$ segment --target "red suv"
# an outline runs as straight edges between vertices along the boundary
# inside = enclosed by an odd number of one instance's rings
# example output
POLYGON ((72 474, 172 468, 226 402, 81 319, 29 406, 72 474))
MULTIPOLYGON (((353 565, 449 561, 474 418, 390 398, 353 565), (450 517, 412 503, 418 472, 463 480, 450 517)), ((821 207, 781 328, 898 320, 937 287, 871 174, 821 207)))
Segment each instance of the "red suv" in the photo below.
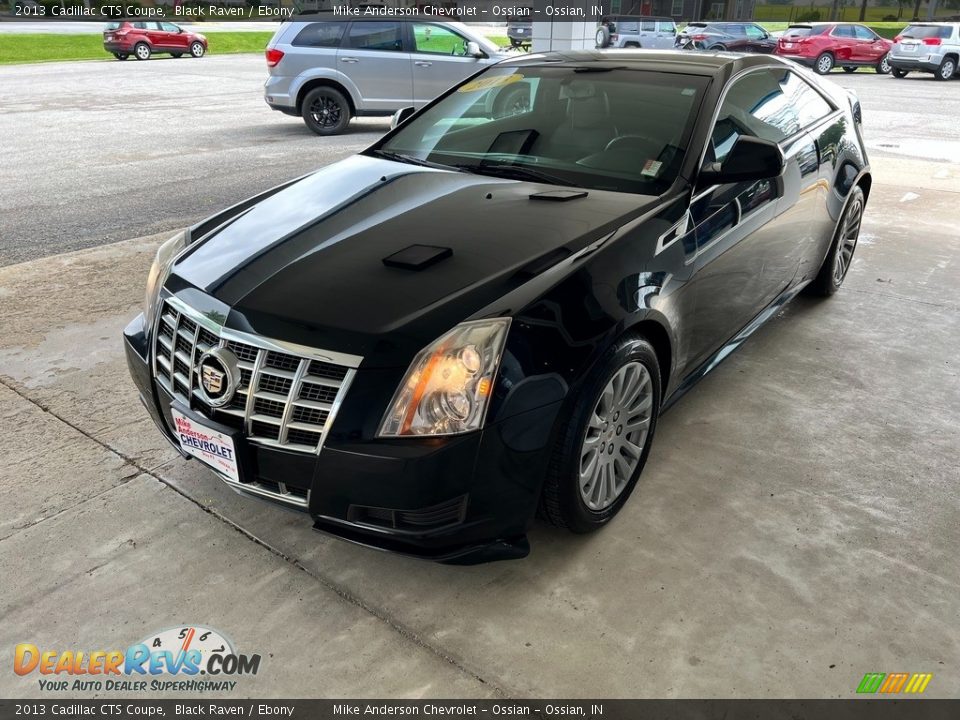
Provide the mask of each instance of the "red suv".
POLYGON ((202 57, 207 50, 208 44, 206 37, 185 30, 177 25, 167 22, 132 20, 108 22, 103 34, 104 48, 119 60, 125 60, 132 54, 139 60, 148 60, 153 53, 168 53, 176 58, 188 53, 196 58, 202 57))
POLYGON ((825 24, 799 24, 789 26, 780 38, 775 53, 812 67, 818 74, 827 74, 836 66, 840 66, 847 72, 854 72, 858 67, 865 66, 873 67, 879 75, 890 73, 888 54, 893 44, 863 25, 848 23, 829 23, 825 24))

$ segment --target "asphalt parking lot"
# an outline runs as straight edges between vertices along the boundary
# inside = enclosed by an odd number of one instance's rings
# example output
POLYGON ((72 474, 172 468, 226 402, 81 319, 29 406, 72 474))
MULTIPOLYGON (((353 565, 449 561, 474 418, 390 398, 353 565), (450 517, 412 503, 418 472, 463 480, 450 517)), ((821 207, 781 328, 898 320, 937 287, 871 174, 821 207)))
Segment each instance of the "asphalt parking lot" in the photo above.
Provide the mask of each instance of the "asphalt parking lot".
MULTIPOLYGON (((0 228, 0 417, 6 438, 0 449, 0 611, 0 649, 25 641, 55 649, 124 647, 160 629, 196 622, 224 631, 241 650, 265 657, 260 674, 242 679, 237 694, 276 697, 851 697, 865 671, 933 672, 928 697, 960 694, 959 446, 960 442, 960 258, 958 142, 949 120, 960 116, 960 82, 937 83, 927 77, 833 76, 861 96, 876 176, 854 265, 841 292, 829 301, 796 300, 663 417, 642 483, 619 517, 601 533, 578 538, 537 523, 530 534, 532 554, 524 560, 466 568, 433 565, 352 546, 314 533, 304 517, 237 496, 195 462, 185 462, 166 445, 139 405, 123 361, 119 332, 143 303, 143 279, 158 242, 184 224, 276 183, 356 151, 387 127, 384 121, 365 121, 341 139, 317 139, 298 120, 270 113, 258 94, 265 72, 261 57, 209 57, 201 60, 56 64, 0 69, 6 100, 0 112, 6 136, 0 228)), ((0 673, 0 696, 37 697, 37 680, 0 673)))

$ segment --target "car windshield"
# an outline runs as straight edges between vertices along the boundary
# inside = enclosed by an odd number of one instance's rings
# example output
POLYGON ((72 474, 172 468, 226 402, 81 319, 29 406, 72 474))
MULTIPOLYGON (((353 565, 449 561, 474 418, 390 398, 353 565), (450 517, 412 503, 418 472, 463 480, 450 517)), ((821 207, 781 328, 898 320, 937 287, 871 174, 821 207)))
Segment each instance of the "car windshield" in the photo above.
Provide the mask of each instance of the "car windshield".
POLYGON ((949 38, 951 34, 951 28, 947 26, 930 26, 914 25, 907 28, 900 36, 904 38, 920 39, 931 38, 949 38))
POLYGON ((468 172, 587 188, 647 194, 661 194, 672 184, 680 170, 692 125, 708 81, 706 77, 589 65, 576 67, 536 66, 510 67, 496 66, 451 92, 400 128, 371 154, 417 164, 435 164, 468 172))

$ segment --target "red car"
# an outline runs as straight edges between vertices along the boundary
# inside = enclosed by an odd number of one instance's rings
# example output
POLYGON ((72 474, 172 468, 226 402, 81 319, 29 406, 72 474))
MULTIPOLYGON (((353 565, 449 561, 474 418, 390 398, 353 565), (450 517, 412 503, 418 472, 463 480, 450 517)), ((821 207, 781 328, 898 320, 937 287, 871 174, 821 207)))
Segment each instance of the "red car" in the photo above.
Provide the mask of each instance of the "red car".
POLYGON ((836 66, 840 66, 847 72, 854 72, 858 67, 865 66, 873 67, 879 75, 890 73, 888 54, 893 44, 865 26, 851 23, 826 23, 822 24, 799 24, 789 26, 780 38, 775 53, 795 60, 811 67, 819 74, 827 74, 836 66))
POLYGON ((188 53, 197 59, 207 52, 208 42, 205 36, 187 31, 175 24, 167 22, 132 20, 122 20, 108 23, 103 34, 104 48, 119 60, 126 60, 131 54, 139 60, 147 60, 155 53, 168 53, 176 58, 188 53))

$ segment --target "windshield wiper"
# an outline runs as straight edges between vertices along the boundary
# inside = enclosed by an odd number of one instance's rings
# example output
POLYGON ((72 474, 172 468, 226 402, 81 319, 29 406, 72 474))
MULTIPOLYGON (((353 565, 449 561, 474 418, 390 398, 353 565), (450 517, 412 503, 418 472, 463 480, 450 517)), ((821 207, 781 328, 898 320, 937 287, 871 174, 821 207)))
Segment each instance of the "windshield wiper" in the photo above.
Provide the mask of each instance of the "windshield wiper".
POLYGON ((450 166, 421 159, 413 156, 391 151, 379 149, 369 151, 375 156, 394 161, 409 164, 425 167, 448 170, 456 170, 460 168, 450 166))
POLYGON ((508 178, 537 181, 549 184, 569 186, 571 183, 564 179, 537 169, 526 166, 504 163, 481 163, 476 165, 456 165, 458 169, 477 174, 508 178))

